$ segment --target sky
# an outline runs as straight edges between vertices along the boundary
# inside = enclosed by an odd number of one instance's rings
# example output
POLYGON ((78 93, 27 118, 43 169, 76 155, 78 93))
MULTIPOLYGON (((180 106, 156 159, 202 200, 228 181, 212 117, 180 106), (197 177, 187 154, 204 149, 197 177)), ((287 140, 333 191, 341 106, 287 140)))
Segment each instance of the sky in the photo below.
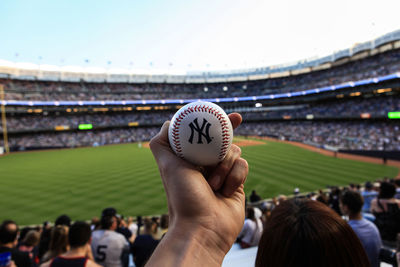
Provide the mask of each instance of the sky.
POLYGON ((246 0, 242 1, 230 0, 98 0, 0 0, 0 59, 16 62, 28 62, 43 65, 98 67, 109 69, 123 68, 128 69, 165 69, 194 71, 199 70, 240 69, 261 66, 268 66, 328 55, 336 51, 348 48, 358 43, 368 41, 387 33, 400 29, 400 20, 397 15, 400 8, 400 0, 337 0, 333 1, 317 0, 281 0, 277 1, 265 0, 246 0))

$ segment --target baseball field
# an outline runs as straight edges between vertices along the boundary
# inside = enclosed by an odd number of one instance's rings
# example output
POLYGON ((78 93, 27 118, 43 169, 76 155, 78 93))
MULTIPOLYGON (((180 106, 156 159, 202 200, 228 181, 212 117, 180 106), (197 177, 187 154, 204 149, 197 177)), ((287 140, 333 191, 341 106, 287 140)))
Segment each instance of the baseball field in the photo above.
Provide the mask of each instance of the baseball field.
MULTIPOLYGON (((165 195, 155 162, 149 149, 136 143, 109 146, 33 152, 16 153, 0 157, 0 220, 11 218, 21 225, 41 223, 46 220, 54 221, 58 215, 66 213, 74 220, 81 219, 89 219, 94 216, 99 216, 103 208, 110 206, 117 208, 118 213, 131 216, 161 214, 167 211, 165 195)), ((329 157, 288 144, 263 140, 259 143, 242 146, 242 156, 249 162, 250 170, 244 189, 248 195, 254 188, 264 199, 282 194, 291 194, 296 186, 302 193, 325 188, 330 185, 345 185, 373 180, 386 176, 395 177, 399 170, 395 167, 329 157)))

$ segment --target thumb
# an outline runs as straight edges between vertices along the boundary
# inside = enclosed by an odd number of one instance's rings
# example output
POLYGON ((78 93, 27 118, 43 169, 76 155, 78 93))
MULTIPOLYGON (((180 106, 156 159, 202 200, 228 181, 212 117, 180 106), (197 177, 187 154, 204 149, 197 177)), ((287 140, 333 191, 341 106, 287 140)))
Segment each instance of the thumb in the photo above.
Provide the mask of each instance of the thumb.
POLYGON ((167 149, 171 150, 169 143, 168 136, 168 131, 170 123, 170 121, 165 121, 161 128, 160 132, 155 136, 151 139, 150 144, 149 144, 154 156, 157 158, 157 156, 159 153, 161 149, 167 149))
POLYGON ((182 167, 190 165, 188 163, 177 156, 173 151, 170 145, 168 137, 168 132, 170 121, 166 121, 161 128, 160 132, 156 136, 152 138, 149 145, 154 157, 157 162, 159 166, 160 170, 164 170, 172 168, 178 164, 180 164, 182 167))

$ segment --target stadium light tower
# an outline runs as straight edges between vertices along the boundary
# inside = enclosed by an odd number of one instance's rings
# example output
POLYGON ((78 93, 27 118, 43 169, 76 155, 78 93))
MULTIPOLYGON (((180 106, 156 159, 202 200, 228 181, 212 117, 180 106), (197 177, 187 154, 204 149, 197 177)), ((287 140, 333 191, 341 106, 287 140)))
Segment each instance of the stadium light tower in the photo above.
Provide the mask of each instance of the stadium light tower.
POLYGON ((3 131, 3 135, 4 145, 6 153, 7 154, 9 153, 8 138, 7 134, 6 115, 5 105, 4 89, 4 85, 2 84, 0 84, 0 92, 1 108, 1 112, 3 131))

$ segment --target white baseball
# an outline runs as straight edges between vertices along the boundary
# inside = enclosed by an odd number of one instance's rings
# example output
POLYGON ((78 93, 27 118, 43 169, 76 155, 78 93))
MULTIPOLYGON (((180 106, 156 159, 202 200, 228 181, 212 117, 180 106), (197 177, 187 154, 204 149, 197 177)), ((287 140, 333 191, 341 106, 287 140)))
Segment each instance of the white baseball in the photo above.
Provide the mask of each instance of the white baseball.
POLYGON ((230 120, 221 107, 211 102, 197 101, 184 106, 176 112, 171 121, 168 132, 170 145, 175 153, 180 157, 198 166, 206 166, 215 165, 224 159, 232 143, 233 135, 233 129, 230 120))

